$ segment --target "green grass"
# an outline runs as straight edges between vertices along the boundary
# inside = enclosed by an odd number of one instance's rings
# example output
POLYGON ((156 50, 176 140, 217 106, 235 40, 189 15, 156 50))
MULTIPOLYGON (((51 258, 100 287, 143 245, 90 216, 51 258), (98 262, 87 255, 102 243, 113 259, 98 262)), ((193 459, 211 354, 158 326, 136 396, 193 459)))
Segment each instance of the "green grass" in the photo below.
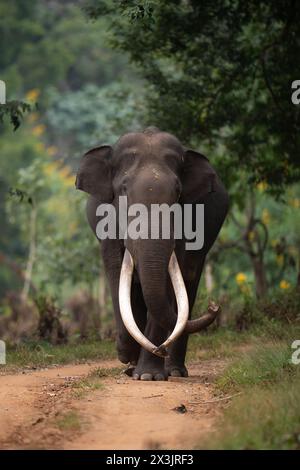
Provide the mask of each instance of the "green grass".
POLYGON ((115 346, 114 342, 110 340, 98 341, 88 341, 55 346, 45 342, 33 343, 24 343, 12 348, 8 348, 6 357, 7 363, 5 366, 0 366, 0 371, 8 372, 17 368, 30 367, 44 367, 56 364, 79 363, 91 360, 116 358, 115 346))
POLYGON ((225 392, 239 390, 243 387, 251 386, 260 384, 263 385, 268 385, 293 376, 295 373, 295 367, 290 361, 292 352, 290 345, 273 342, 267 345, 259 344, 250 352, 240 354, 240 359, 233 363, 217 381, 217 388, 225 392))
POLYGON ((97 368, 92 371, 90 375, 94 377, 116 377, 120 375, 124 369, 124 367, 113 367, 111 368, 97 368))
POLYGON ((100 382, 99 378, 88 375, 88 376, 81 379, 73 384, 72 383, 73 394, 74 398, 82 399, 88 392, 96 390, 100 390, 104 389, 104 384, 100 382))
MULTIPOLYGON (((116 358, 116 350, 114 341, 108 340, 89 340, 91 341, 71 342, 65 345, 52 345, 46 342, 25 342, 13 347, 8 347, 7 354, 7 365, 0 365, 0 371, 5 373, 26 367, 31 368, 45 367, 57 364, 78 363, 82 363, 87 361, 116 358)), ((275 340, 284 340, 290 336, 291 332, 300 338, 300 325, 297 326, 284 324, 276 320, 272 321, 266 320, 264 325, 254 325, 246 331, 238 332, 230 327, 214 329, 210 329, 206 332, 195 335, 191 335, 188 349, 187 362, 191 361, 218 358, 234 358, 238 347, 247 344, 251 345, 256 342, 258 338, 266 341, 275 340)))
POLYGON ((96 368, 91 371, 87 376, 77 381, 72 384, 73 392, 74 390, 73 396, 80 399, 84 397, 88 392, 95 390, 101 390, 105 388, 105 385, 101 382, 100 378, 111 377, 115 377, 119 376, 122 372, 123 368, 121 367, 114 367, 110 368, 96 368))
POLYGON ((300 380, 300 365, 294 365, 290 362, 292 351, 290 346, 295 336, 291 339, 279 342, 275 342, 264 345, 262 339, 248 354, 243 354, 230 365, 219 378, 216 385, 216 392, 228 395, 240 392, 240 396, 233 398, 231 404, 224 411, 224 415, 218 423, 218 432, 202 444, 205 448, 228 449, 300 449, 300 404, 299 400, 300 380))
POLYGON ((187 354, 187 361, 194 361, 212 358, 226 358, 234 356, 234 351, 233 347, 243 344, 249 341, 250 335, 245 333, 240 333, 228 328, 220 328, 215 330, 211 330, 200 334, 191 335, 187 354))
POLYGON ((218 358, 234 358, 240 346, 247 346, 251 347, 266 342, 287 341, 291 338, 300 337, 300 325, 289 325, 276 320, 266 320, 261 325, 253 325, 247 330, 240 332, 231 327, 223 327, 216 329, 210 329, 199 334, 195 334, 190 337, 187 357, 188 361, 218 358))
POLYGON ((59 429, 63 431, 75 431, 80 430, 82 425, 80 417, 76 410, 71 410, 56 419, 56 424, 59 429))

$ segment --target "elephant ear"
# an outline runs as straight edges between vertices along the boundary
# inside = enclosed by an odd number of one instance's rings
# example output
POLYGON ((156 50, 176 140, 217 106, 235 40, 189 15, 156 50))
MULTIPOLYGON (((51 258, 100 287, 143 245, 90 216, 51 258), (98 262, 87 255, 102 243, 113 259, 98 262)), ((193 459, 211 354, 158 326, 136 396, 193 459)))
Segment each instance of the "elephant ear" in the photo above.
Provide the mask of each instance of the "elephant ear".
POLYGON ((184 163, 181 181, 182 185, 182 198, 184 203, 200 202, 207 194, 216 190, 216 173, 205 156, 193 150, 187 149, 184 155, 184 163))
POLYGON ((112 148, 108 145, 103 145, 92 149, 85 153, 81 160, 76 179, 76 188, 92 195, 98 198, 103 202, 107 203, 111 202, 113 198, 112 181, 111 175, 112 171, 110 159, 112 154, 112 148))

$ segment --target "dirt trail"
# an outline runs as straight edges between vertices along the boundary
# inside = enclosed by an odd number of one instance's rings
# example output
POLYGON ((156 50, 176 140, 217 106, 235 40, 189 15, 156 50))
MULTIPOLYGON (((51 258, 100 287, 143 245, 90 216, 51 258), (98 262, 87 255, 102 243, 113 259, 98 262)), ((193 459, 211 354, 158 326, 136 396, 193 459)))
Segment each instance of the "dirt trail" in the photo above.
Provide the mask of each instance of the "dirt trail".
POLYGON ((220 412, 218 404, 209 402, 213 399, 212 384, 217 374, 224 368, 224 361, 211 360, 189 365, 190 378, 173 378, 167 382, 135 382, 123 374, 100 378, 100 388, 76 395, 74 386, 96 368, 121 367, 117 361, 103 361, 91 364, 63 366, 35 371, 28 371, 15 375, 0 375, 0 449, 48 448, 67 449, 191 449, 201 441, 201 437, 213 429, 216 418, 220 412), (183 404, 188 412, 182 413, 173 409, 183 404))

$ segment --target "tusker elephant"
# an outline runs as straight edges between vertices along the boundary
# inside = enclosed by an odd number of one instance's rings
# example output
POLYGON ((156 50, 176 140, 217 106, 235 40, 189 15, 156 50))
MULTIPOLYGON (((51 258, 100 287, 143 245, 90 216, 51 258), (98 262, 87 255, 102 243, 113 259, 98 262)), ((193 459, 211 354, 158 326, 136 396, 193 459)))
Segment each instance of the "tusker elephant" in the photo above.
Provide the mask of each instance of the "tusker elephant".
MULTIPOLYGON (((185 148, 175 136, 154 127, 148 127, 142 132, 124 134, 113 146, 103 145, 89 150, 82 158, 76 178, 76 188, 90 194, 87 204, 87 218, 92 229, 97 235, 97 225, 101 219, 96 209, 102 204, 109 204, 116 209, 116 215, 120 210, 118 203, 120 196, 126 196, 128 209, 135 204, 141 204, 149 210, 145 225, 149 220, 148 235, 151 222, 151 211, 154 206, 166 204, 168 208, 175 204, 190 208, 190 221, 195 230, 197 207, 205 207, 202 226, 204 237, 200 248, 190 244, 189 249, 185 235, 174 237, 175 225, 171 211, 169 236, 164 236, 159 228, 158 236, 120 236, 108 237, 101 240, 101 250, 111 292, 117 328, 117 347, 119 360, 129 366, 130 375, 136 380, 167 380, 168 376, 188 376, 185 359, 189 334, 200 331, 214 321, 218 313, 218 306, 211 302, 206 314, 197 319, 190 318, 206 256, 218 235, 227 213, 229 202, 226 190, 206 157, 196 151, 185 148)), ((175 222, 183 225, 183 218, 175 222)))

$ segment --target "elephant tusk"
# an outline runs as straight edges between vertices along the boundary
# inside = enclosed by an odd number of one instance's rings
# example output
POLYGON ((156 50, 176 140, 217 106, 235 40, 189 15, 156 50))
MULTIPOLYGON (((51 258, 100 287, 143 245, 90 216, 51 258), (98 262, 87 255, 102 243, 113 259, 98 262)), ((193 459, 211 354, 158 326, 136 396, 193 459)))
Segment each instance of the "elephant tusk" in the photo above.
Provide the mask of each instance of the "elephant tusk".
POLYGON ((161 346, 158 348, 145 337, 139 329, 134 318, 131 306, 131 288, 134 265, 133 259, 129 251, 126 248, 124 255, 120 274, 119 291, 119 303, 121 316, 124 324, 127 330, 134 339, 144 348, 150 352, 160 357, 167 357, 167 351, 161 346))
POLYGON ((159 352, 162 350, 164 350, 180 336, 185 329, 188 321, 189 311, 189 305, 188 298, 184 282, 175 252, 173 251, 170 259, 168 268, 176 299, 178 312, 177 317, 177 321, 174 330, 164 343, 158 347, 155 351, 155 353, 159 352))

